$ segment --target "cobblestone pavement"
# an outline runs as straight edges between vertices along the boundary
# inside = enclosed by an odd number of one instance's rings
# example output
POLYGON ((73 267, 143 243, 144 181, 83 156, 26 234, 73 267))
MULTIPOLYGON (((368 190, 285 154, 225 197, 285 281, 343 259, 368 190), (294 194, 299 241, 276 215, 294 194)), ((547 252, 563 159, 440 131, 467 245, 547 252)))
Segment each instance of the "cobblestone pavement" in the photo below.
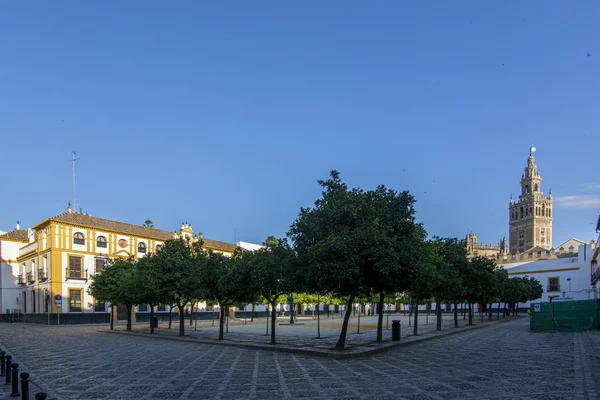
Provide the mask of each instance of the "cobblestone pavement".
POLYGON ((49 327, 30 324, 0 324, 0 347, 7 348, 32 375, 32 379, 56 399, 345 399, 573 399, 598 398, 590 381, 594 376, 585 374, 594 361, 588 354, 600 344, 598 332, 581 333, 529 333, 527 318, 516 321, 493 325, 359 359, 335 360, 282 353, 99 333, 97 327, 49 327))

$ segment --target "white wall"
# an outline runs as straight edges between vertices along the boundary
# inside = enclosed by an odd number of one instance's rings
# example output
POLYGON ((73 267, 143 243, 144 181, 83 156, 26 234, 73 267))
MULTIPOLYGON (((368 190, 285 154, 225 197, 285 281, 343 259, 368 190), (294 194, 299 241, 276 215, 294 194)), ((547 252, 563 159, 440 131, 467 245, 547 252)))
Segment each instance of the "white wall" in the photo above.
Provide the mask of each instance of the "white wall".
POLYGON ((12 312, 16 309, 20 309, 17 303, 21 290, 17 283, 17 277, 19 273, 18 263, 15 261, 11 263, 6 261, 15 260, 18 256, 20 247, 25 244, 20 242, 2 241, 0 239, 0 288, 2 288, 0 298, 0 313, 6 313, 7 308, 12 312))

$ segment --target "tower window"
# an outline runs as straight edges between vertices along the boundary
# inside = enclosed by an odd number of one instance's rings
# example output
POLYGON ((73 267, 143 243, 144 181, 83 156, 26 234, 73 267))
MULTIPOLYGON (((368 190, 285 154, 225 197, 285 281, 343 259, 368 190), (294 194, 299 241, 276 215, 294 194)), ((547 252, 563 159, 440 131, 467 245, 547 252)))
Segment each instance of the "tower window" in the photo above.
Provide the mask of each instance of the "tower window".
POLYGON ((522 206, 520 208, 520 218, 523 218, 524 214, 524 210, 522 206))
POLYGON ((538 190, 538 184, 536 184, 538 183, 534 184, 534 191, 537 192, 538 190))
POLYGON ((525 194, 528 194, 529 192, 529 185, 526 185, 525 188, 525 194))

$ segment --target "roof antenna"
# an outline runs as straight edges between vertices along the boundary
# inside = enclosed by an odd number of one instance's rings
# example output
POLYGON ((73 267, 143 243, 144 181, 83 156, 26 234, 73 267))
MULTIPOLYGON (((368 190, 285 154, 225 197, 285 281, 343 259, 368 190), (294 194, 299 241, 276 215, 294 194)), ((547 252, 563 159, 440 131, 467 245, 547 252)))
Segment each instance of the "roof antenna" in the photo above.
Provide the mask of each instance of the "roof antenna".
POLYGON ((77 211, 76 192, 76 188, 75 169, 75 162, 80 159, 75 157, 77 156, 77 151, 72 151, 72 156, 70 161, 72 162, 72 172, 73 180, 74 202, 73 206, 74 205, 73 209, 77 211))

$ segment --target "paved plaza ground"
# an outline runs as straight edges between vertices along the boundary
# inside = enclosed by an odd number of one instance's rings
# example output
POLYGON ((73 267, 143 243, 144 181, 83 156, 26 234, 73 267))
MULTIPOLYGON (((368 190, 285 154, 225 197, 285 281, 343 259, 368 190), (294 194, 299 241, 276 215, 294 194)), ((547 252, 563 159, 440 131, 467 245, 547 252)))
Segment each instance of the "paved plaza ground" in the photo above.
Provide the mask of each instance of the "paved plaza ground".
POLYGON ((360 358, 342 360, 269 351, 98 332, 105 326, 62 327, 27 324, 0 324, 0 347, 7 349, 31 375, 34 382, 56 399, 410 399, 599 399, 598 356, 600 349, 600 332, 570 333, 529 333, 527 317, 494 324, 360 358))

